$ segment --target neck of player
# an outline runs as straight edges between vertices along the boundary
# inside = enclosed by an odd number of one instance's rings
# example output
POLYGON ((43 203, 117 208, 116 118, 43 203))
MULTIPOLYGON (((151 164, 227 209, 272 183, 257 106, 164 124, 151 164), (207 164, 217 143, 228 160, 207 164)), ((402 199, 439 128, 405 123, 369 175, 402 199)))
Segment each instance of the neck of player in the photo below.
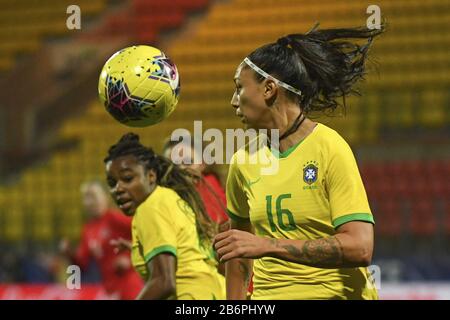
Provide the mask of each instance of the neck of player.
POLYGON ((300 115, 301 110, 299 108, 297 104, 293 104, 286 107, 283 111, 279 110, 274 110, 273 118, 273 127, 279 129, 280 144, 279 151, 283 152, 287 150, 293 146, 297 144, 309 135, 314 129, 317 124, 318 123, 314 122, 307 118, 303 119, 306 115, 304 113, 300 115), (296 130, 284 137, 283 136, 287 131, 291 131, 291 128, 295 125, 296 119, 301 121, 300 127, 299 125, 296 130))

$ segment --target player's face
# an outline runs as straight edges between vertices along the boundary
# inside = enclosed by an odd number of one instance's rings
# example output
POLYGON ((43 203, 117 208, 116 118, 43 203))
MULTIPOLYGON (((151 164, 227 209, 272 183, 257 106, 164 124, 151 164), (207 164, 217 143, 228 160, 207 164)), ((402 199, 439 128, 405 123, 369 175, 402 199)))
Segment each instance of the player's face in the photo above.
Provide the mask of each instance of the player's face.
POLYGON ((82 202, 85 209, 90 215, 94 217, 98 217, 102 215, 108 208, 108 196, 105 192, 100 186, 95 184, 92 184, 87 186, 82 189, 82 202))
POLYGON ((231 101, 231 105, 236 109, 236 115, 241 118, 241 120, 247 128, 252 128, 256 129, 265 128, 266 119, 269 115, 269 110, 264 99, 264 82, 258 83, 253 72, 254 71, 242 64, 237 70, 234 79, 236 87, 234 94, 231 101))
POLYGON ((126 215, 133 215, 140 204, 145 201, 155 188, 156 182, 156 176, 153 170, 146 170, 142 164, 132 154, 114 159, 106 164, 107 180, 111 194, 119 207, 126 215))
POLYGON ((189 169, 194 171, 200 174, 205 170, 205 163, 196 163, 195 160, 198 159, 202 159, 201 151, 196 153, 195 147, 194 149, 189 145, 182 143, 180 143, 172 147, 167 148, 164 152, 164 157, 171 159, 172 162, 179 164, 179 167, 183 169, 189 169))

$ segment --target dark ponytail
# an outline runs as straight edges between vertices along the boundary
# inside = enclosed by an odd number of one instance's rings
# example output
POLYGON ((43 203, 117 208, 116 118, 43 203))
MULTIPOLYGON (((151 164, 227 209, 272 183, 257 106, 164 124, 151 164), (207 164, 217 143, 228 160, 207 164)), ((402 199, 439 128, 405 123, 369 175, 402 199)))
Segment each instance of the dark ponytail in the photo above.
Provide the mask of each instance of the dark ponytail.
MULTIPOLYGON (((384 31, 384 25, 379 29, 368 29, 364 27, 358 28, 336 29, 313 30, 305 34, 290 34, 281 38, 275 43, 265 45, 252 52, 248 57, 252 62, 269 74, 301 91, 303 95, 299 96, 286 90, 286 94, 290 97, 297 100, 306 112, 316 111, 333 110, 340 104, 336 99, 343 96, 343 104, 345 108, 345 96, 359 93, 352 87, 356 82, 364 77, 367 55, 373 39, 384 31), (366 39, 366 43, 360 45, 347 39, 366 39)), ((263 81, 263 77, 256 73, 257 81, 263 81)))
POLYGON ((206 241, 211 245, 212 239, 216 233, 215 226, 206 212, 203 203, 192 182, 190 173, 173 164, 170 160, 158 155, 150 148, 145 147, 140 143, 138 134, 128 133, 121 137, 117 144, 113 145, 108 151, 108 155, 104 160, 105 163, 122 156, 131 155, 135 156, 147 170, 151 169, 155 171, 158 185, 173 189, 192 209, 196 216, 196 223, 197 231, 201 240, 206 241))

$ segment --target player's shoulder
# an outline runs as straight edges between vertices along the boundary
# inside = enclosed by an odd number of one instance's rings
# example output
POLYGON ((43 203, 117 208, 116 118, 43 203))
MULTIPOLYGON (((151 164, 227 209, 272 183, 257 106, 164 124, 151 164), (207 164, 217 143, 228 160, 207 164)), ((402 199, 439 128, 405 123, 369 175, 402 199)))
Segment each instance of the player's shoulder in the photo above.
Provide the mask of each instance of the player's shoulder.
POLYGON ((317 132, 315 136, 316 141, 316 145, 326 151, 324 153, 332 154, 342 152, 346 152, 350 150, 350 146, 343 136, 335 130, 321 123, 318 123, 316 128, 317 132))
POLYGON ((258 158, 257 154, 261 152, 265 152, 267 148, 269 142, 267 136, 263 134, 257 134, 249 139, 246 143, 239 147, 234 153, 231 158, 230 164, 233 165, 240 164, 238 165, 253 163, 250 159, 254 157, 258 158))
POLYGON ((149 207, 156 208, 164 207, 171 204, 179 198, 178 194, 172 189, 163 186, 157 185, 151 195, 146 199, 144 203, 145 207, 149 207))
POLYGON ((329 144, 331 143, 338 142, 342 142, 346 143, 345 139, 335 130, 330 127, 326 125, 321 123, 317 123, 317 128, 316 126, 315 131, 316 129, 318 134, 316 136, 321 142, 329 144))
POLYGON ((178 226, 186 221, 183 218, 184 215, 180 214, 185 207, 189 207, 185 201, 172 189, 161 186, 157 186, 150 196, 139 206, 133 218, 133 224, 138 227, 142 224, 144 226, 149 224, 147 223, 155 223, 161 226, 168 226, 167 222, 174 226, 178 226))

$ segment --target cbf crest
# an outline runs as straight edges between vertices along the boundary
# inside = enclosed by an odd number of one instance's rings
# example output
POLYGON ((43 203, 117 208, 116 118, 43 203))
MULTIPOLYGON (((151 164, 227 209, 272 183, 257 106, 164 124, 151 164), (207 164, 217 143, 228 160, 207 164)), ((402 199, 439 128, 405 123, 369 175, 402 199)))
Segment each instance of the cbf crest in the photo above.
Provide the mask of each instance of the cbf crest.
POLYGON ((310 185, 317 181, 318 175, 318 163, 315 161, 309 161, 304 165, 303 172, 303 180, 309 185, 310 185))

